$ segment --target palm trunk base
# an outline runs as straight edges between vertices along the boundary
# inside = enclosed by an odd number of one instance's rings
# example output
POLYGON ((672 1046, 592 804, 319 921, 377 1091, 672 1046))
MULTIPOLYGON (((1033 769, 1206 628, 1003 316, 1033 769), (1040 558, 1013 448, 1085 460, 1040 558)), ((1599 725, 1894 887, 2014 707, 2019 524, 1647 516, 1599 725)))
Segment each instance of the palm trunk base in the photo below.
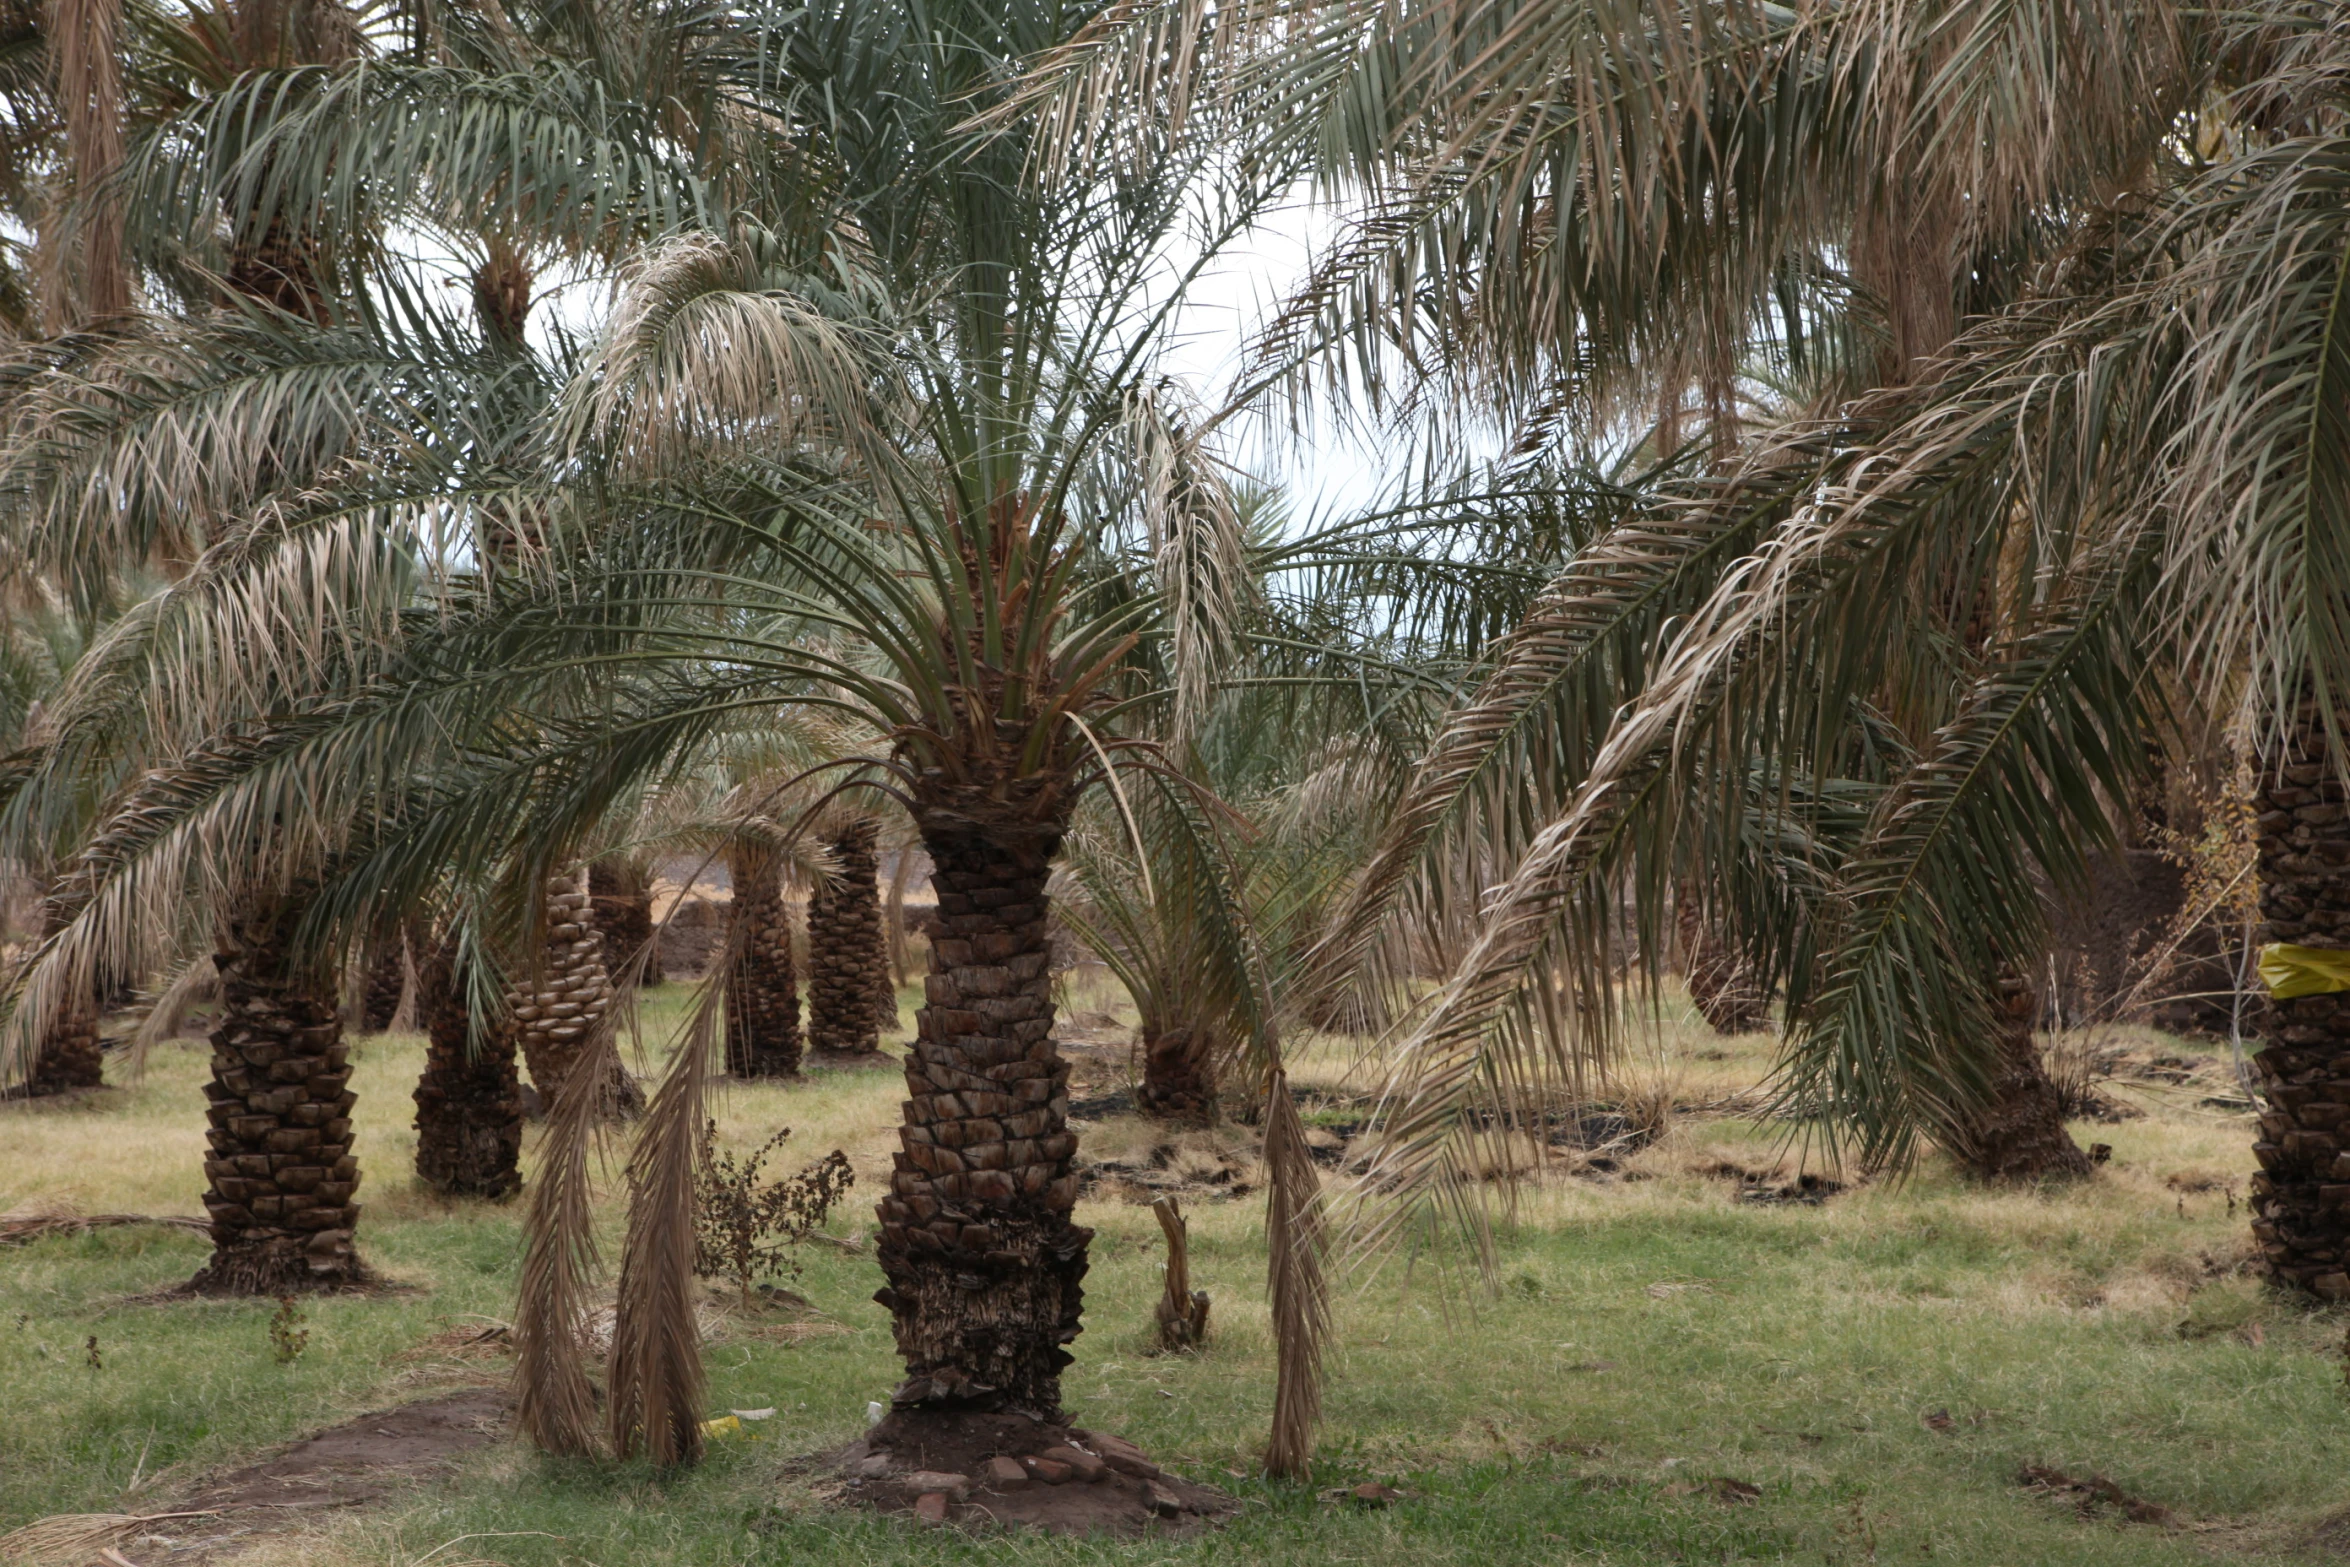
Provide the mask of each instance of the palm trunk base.
POLYGON ((2031 1030, 2039 1000, 2029 986, 2011 982, 2003 986, 2000 1051, 1991 1104, 1981 1119, 1955 1139, 1956 1151, 1974 1176, 1989 1182, 2016 1182, 2087 1176, 2093 1164, 2066 1129, 2061 1098, 2045 1071, 2031 1030))
POLYGON ((1053 1045, 1045 889, 1046 871, 1059 835, 1040 832, 1010 847, 968 831, 930 836, 939 905, 926 997, 905 1063, 908 1097, 890 1194, 881 1202, 878 1256, 888 1284, 875 1298, 893 1312, 896 1341, 908 1371, 897 1404, 997 1408, 1057 1419, 1060 1376, 1079 1328, 1089 1232, 1070 1221, 1079 1179, 1072 1166, 1077 1141, 1066 1127, 1068 1066, 1053 1045))
POLYGON ((366 1033, 379 1034, 390 1029, 397 1015, 406 983, 406 956, 401 944, 394 942, 378 952, 366 968, 362 1000, 361 1026, 366 1033))
POLYGON ((1182 1024, 1146 1034, 1144 1042, 1144 1075, 1136 1095, 1137 1108, 1144 1114, 1160 1120, 1205 1124, 1215 1121, 1217 1105, 1212 1043, 1206 1032, 1182 1024))
POLYGON ((38 1098, 97 1089, 103 1086, 103 1052, 99 1015, 94 1007, 77 1008, 56 1019, 45 1039, 24 1089, 25 1097, 38 1098))
MULTIPOLYGON (((2323 994, 2266 1002, 2261 1031, 2270 1043, 2253 1057, 2264 1102, 2254 1154, 2262 1168, 2251 1180, 2252 1229, 2274 1283, 2330 1300, 2350 1299, 2350 994, 2323 994)), ((2298 746, 2255 795, 2262 901, 2267 940, 2319 947, 2350 947, 2350 888, 2341 884, 2341 868, 2350 862, 2350 827, 2342 784, 2317 758, 2325 756, 2323 728, 2313 709, 2302 713, 2298 746)))
POLYGON ((283 944, 288 911, 246 911, 233 922, 217 962, 222 972, 222 1025, 211 1036, 209 1189, 203 1199, 211 1220, 215 1255, 186 1288, 200 1294, 273 1294, 352 1287, 367 1280, 352 1243, 360 1209, 352 1199, 360 1178, 352 1146, 350 1070, 331 976, 296 971, 283 944))
POLYGON ((1677 901, 1676 919, 1685 968, 1685 983, 1692 1003, 1718 1035, 1731 1036, 1767 1030, 1770 1026, 1770 996, 1755 980, 1742 956, 1719 941, 1705 926, 1695 895, 1687 894, 1677 901))
POLYGON ((522 1103, 513 1032, 504 1026, 476 1035, 450 945, 445 944, 418 967, 428 1047, 424 1073, 415 1091, 417 1143, 415 1167, 420 1180, 443 1195, 498 1200, 520 1189, 519 1154, 522 1138, 522 1103))

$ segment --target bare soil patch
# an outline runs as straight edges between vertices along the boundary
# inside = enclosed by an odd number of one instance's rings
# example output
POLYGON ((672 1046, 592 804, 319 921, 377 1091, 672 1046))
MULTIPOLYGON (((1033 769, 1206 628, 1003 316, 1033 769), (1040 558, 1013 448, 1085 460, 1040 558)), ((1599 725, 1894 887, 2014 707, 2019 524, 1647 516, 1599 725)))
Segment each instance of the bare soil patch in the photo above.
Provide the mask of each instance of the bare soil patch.
POLYGON ((1033 1528, 1056 1534, 1126 1536, 1191 1534, 1238 1511, 1238 1504, 1224 1492, 1171 1475, 1117 1437, 1003 1411, 896 1411, 862 1439, 818 1461, 840 1477, 839 1501, 883 1512, 909 1514, 924 1523, 978 1527, 1033 1528))

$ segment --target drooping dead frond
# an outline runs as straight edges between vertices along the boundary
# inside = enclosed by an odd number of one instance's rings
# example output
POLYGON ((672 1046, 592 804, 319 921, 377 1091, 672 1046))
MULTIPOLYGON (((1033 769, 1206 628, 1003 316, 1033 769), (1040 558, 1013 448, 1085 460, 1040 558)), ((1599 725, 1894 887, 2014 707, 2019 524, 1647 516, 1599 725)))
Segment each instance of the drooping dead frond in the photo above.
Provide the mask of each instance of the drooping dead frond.
POLYGON ((712 1065, 720 984, 706 981, 687 1029, 646 1114, 628 1166, 630 1204, 610 1360, 607 1428, 613 1450, 624 1458, 641 1452, 658 1466, 694 1463, 701 1454, 700 1410, 705 1386, 693 1292, 695 1164, 705 1118, 705 1085, 712 1065))
POLYGON ((556 1095, 526 1221, 526 1249, 514 1321, 518 1427, 542 1451, 562 1456, 588 1456, 598 1452, 595 1405, 582 1330, 599 1261, 594 1235, 593 1195, 589 1170, 590 1147, 605 1123, 603 1087, 620 1062, 609 1015, 589 1036, 580 1056, 556 1095))
POLYGON ((1309 1473, 1314 1429, 1320 1419, 1324 1355, 1330 1330, 1330 1304, 1323 1267, 1326 1236, 1318 1171, 1283 1070, 1272 1071, 1267 1092, 1264 1153, 1267 1179, 1268 1288, 1276 1347, 1277 1377, 1273 1419, 1266 1452, 1267 1471, 1280 1478, 1303 1479, 1309 1473))

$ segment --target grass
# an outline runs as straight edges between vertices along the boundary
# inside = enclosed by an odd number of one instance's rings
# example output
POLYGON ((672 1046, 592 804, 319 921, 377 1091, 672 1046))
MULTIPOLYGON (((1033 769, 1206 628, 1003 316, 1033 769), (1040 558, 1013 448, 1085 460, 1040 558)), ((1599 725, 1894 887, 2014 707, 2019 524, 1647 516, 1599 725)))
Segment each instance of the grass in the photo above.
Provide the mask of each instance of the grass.
MULTIPOLYGON (((2093 1183, 2068 1192, 1982 1192, 1932 1167, 1903 1184, 1861 1185, 1818 1207, 1740 1202, 1716 1166, 1769 1167, 1780 1151, 1768 1127, 1687 1116, 1613 1180, 1550 1177, 1525 1193, 1500 1239, 1497 1291, 1469 1289, 1434 1258, 1400 1259, 1350 1285, 1314 1487, 1273 1486, 1254 1476, 1272 1390, 1257 1200, 1194 1204, 1194 1278, 1216 1301, 1211 1351, 1188 1359, 1146 1353, 1160 1246, 1147 1208, 1111 1201, 1080 1209, 1096 1231, 1084 1334, 1065 1387, 1071 1410, 1248 1503, 1229 1531, 1192 1543, 971 1539, 823 1509, 788 1472, 788 1458, 850 1438, 897 1374, 871 1253, 810 1247, 800 1288, 820 1312, 790 1334, 736 1320, 709 1347, 713 1408, 777 1405, 779 1416, 685 1475, 550 1461, 511 1446, 390 1506, 262 1539, 249 1562, 387 1564, 1086 1563, 2132 1563, 2328 1559, 2350 1488, 2340 1317, 2274 1300, 2241 1273, 2249 1120, 2198 1105, 2194 1086, 2129 1091, 2145 1117, 2077 1129, 2114 1150, 2093 1183), (2018 1485, 2025 1464, 2102 1477, 2177 1514, 2176 1527, 2137 1523, 2018 1485), (1370 1477, 1407 1493, 1383 1511, 1332 1502, 1322 1492, 1370 1477), (1724 1500, 1723 1478, 1757 1488, 1752 1501, 1724 1500)), ((358 1059, 365 1253, 402 1291, 304 1303, 308 1347, 288 1364, 271 1351, 271 1303, 136 1303, 202 1262, 200 1237, 151 1229, 98 1231, 0 1254, 0 1530, 48 1513, 151 1509, 199 1474, 329 1421, 483 1375, 433 1345, 454 1326, 511 1315, 519 1210, 438 1203, 407 1179, 417 1040, 368 1041, 358 1059)), ((0 1205, 63 1196, 85 1210, 196 1211, 202 1046, 162 1050, 142 1083, 80 1106, 11 1111, 0 1122, 0 1205)), ((833 1232, 867 1231, 901 1091, 892 1072, 727 1093, 721 1137, 740 1148, 790 1124, 789 1159, 845 1148, 861 1177, 833 1232)), ((1671 1024, 1638 1072, 1685 1103, 1751 1086, 1766 1065, 1764 1040, 1726 1042, 1671 1024)), ((1109 1122, 1087 1134, 1103 1149, 1146 1147, 1147 1130, 1109 1122)), ((647 1011, 655 1029, 683 1003, 675 986, 647 1011)), ((2198 1049, 2146 1035, 2134 1043, 2195 1059, 2198 1049)), ((1336 1085, 1336 1057, 1301 1073, 1336 1085)))

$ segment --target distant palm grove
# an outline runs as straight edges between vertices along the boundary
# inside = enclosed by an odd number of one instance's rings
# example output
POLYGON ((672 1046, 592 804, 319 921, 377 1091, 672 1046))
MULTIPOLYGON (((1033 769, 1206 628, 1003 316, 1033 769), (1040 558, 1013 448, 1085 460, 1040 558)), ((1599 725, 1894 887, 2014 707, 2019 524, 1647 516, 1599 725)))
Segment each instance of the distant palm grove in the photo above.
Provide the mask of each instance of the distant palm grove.
MULTIPOLYGON (((2047 1039, 2087 1012, 2226 1039, 2250 1268, 2302 1312, 2350 1301, 2350 11, 2310 0, 2204 7, 2145 0, 724 0, 0 0, 0 855, 7 879, 0 1122, 128 1084, 194 1008, 207 1016, 201 1156, 183 1171, 211 1253, 175 1297, 324 1298, 398 1284, 371 1238, 377 1200, 514 1205, 513 1424, 548 1455, 688 1466, 716 1440, 695 1273, 723 1096, 902 1071, 892 1151, 845 1196, 903 1374, 874 1412, 874 1452, 962 1454, 983 1419, 1033 1420, 1075 1458, 1003 1446, 1003 1487, 1110 1477, 1165 1520, 1205 1508, 1129 1445, 1070 1426, 1102 1168, 1085 1151, 1104 1115, 1244 1131, 1272 1378, 1246 1446, 1277 1480, 1311 1475, 1348 1276, 1383 1257, 1459 1254, 1465 1290, 1494 1283, 1493 1235, 1674 996, 1723 1034, 1771 1036, 1751 1113, 1844 1181, 1952 1168, 1984 1190, 2082 1191, 2112 1149, 2069 1128, 2096 1099, 2047 1039), (1131 1095, 1105 1110, 1072 1075, 1070 984, 1101 971, 1132 1013, 1131 1095), (389 1168, 354 1127, 411 1118, 358 1098, 356 1040, 415 1033, 414 1168, 389 1168), (1343 1152, 1293 1078, 1309 1053, 1351 1074, 1343 1152), (1380 461, 1340 495, 1300 483, 1316 439, 1380 461), (1263 302, 1237 329, 1200 307, 1204 280, 1242 277, 1263 302), (1234 333, 1216 383, 1176 373, 1207 329, 1234 333), (2151 914, 2111 889, 2158 861, 2170 889, 2151 914), (1302 271, 1263 264, 1310 231, 1302 271)), ((942 1519, 983 1482, 942 1457, 915 1466, 942 1519)))

